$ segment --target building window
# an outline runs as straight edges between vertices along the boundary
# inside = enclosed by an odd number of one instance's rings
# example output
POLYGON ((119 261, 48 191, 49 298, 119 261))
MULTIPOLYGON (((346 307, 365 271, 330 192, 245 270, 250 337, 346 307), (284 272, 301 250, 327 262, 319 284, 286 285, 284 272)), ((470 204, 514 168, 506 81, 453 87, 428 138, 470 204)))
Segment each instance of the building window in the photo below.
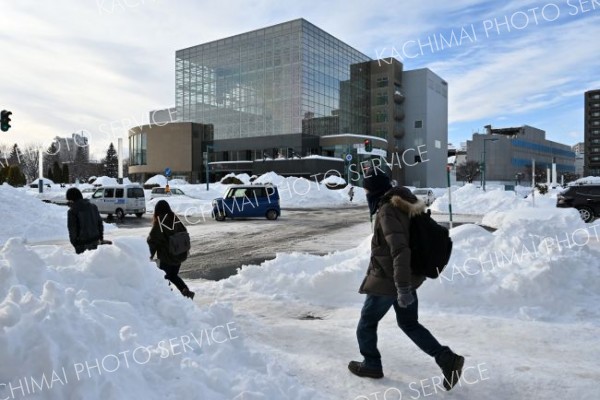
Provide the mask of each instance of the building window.
POLYGON ((129 137, 129 146, 130 156, 129 154, 130 165, 146 165, 147 163, 146 157, 147 147, 147 133, 141 133, 140 134, 136 134, 129 137))
POLYGON ((592 142, 590 143, 596 144, 600 144, 600 139, 594 139, 590 141, 592 142))
POLYGON ((600 112, 593 112, 592 115, 592 117, 600 117, 600 112))
POLYGON ((592 153, 600 153, 600 147, 592 147, 591 152, 592 153))
POLYGON ((437 140, 435 140, 435 148, 436 148, 440 149, 441 147, 441 141, 437 140))
POLYGON ((417 129, 422 128, 423 125, 422 120, 416 120, 414 123, 414 127, 417 128, 417 129))
POLYGON ((375 116, 375 121, 381 123, 381 122, 385 122, 388 120, 387 113, 384 111, 378 111, 375 116))
POLYGON ((599 135, 600 133, 600 129, 592 129, 591 132, 592 135, 599 135))
POLYGON ((600 99, 600 94, 594 94, 592 97, 592 99, 600 99))
POLYGON ((387 130, 383 128, 379 128, 375 130, 375 136, 383 138, 387 138, 387 130))
POLYGON ((388 97, 387 92, 379 92, 376 97, 376 105, 384 105, 388 104, 388 97))
POLYGON ((387 77, 383 77, 381 78, 377 78, 376 82, 376 86, 379 87, 387 87, 388 85, 388 79, 387 77))

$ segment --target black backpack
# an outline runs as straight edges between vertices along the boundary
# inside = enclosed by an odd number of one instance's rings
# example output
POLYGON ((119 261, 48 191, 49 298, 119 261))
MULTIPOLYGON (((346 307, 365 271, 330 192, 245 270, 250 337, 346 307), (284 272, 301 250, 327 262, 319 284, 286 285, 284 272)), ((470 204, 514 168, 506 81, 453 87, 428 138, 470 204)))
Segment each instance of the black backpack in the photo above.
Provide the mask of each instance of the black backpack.
POLYGON ((183 231, 179 232, 176 232, 169 236, 169 253, 175 258, 179 261, 182 262, 187 259, 188 253, 191 247, 190 237, 188 231, 183 231))
POLYGON ((430 209, 425 213, 419 214, 410 218, 410 237, 409 244, 411 251, 411 269, 414 274, 421 275, 431 278, 437 278, 441 273, 447 264, 450 258, 452 249, 452 241, 449 236, 449 230, 439 224, 431 218, 430 209))

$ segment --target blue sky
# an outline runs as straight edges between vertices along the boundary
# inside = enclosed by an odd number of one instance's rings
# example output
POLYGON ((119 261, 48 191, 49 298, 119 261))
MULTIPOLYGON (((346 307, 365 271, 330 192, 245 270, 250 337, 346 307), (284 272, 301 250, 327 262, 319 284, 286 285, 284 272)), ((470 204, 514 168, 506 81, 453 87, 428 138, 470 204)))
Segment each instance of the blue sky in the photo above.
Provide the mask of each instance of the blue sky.
POLYGON ((147 111, 175 105, 175 50, 296 18, 302 17, 373 58, 396 56, 409 69, 428 67, 449 83, 449 141, 457 145, 488 124, 498 127, 529 125, 545 130, 549 139, 571 145, 583 140, 583 92, 600 87, 600 0, 506 1, 455 0, 451 2, 427 0, 315 1, 257 0, 211 1, 185 0, 55 0, 51 2, 21 0, 3 4, 0 37, 2 53, 0 64, 0 107, 13 111, 11 131, 0 133, 0 145, 48 145, 53 137, 83 130, 91 137, 93 154, 101 157, 110 141, 126 136, 127 128, 148 122, 147 111))

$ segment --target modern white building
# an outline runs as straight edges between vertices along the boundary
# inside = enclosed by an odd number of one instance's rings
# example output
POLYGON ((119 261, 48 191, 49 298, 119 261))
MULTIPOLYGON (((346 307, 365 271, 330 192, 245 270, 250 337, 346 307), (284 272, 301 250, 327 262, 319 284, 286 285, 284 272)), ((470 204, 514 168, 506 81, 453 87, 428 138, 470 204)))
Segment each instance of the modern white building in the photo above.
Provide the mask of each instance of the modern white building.
MULTIPOLYGON (((405 132, 403 143, 404 148, 426 149, 426 153, 421 154, 421 161, 418 165, 405 167, 405 184, 410 186, 423 187, 445 187, 447 183, 446 172, 448 157, 448 84, 431 70, 425 68, 421 69, 404 71, 402 85, 406 99, 404 103, 405 118, 404 122, 405 132)), ((419 155, 416 150, 412 162, 417 162, 419 155)))

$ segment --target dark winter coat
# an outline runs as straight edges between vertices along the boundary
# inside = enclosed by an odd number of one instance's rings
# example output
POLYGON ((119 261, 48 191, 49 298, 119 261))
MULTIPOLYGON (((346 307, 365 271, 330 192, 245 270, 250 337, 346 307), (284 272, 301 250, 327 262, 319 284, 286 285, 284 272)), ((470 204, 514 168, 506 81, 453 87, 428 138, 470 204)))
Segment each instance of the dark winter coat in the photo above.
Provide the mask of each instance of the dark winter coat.
POLYGON ((68 224, 69 238, 71 243, 74 247, 77 255, 87 250, 96 248, 99 241, 103 240, 103 223, 96 205, 92 204, 86 199, 81 199, 74 202, 70 207, 68 213, 68 224))
POLYGON ((413 289, 417 289, 424 281, 426 277, 412 274, 411 267, 411 251, 409 245, 409 231, 410 217, 424 212, 426 207, 423 201, 418 199, 405 188, 393 188, 384 195, 379 204, 379 208, 375 218, 374 231, 371 243, 371 256, 367 274, 363 281, 359 290, 360 293, 384 296, 397 296, 397 288, 410 285, 413 289))
POLYGON ((182 263, 176 257, 169 252, 169 237, 177 232, 188 232, 184 225, 175 214, 167 214, 154 223, 147 239, 152 259, 156 253, 158 258, 160 261, 161 265, 176 266, 180 265, 182 263))

